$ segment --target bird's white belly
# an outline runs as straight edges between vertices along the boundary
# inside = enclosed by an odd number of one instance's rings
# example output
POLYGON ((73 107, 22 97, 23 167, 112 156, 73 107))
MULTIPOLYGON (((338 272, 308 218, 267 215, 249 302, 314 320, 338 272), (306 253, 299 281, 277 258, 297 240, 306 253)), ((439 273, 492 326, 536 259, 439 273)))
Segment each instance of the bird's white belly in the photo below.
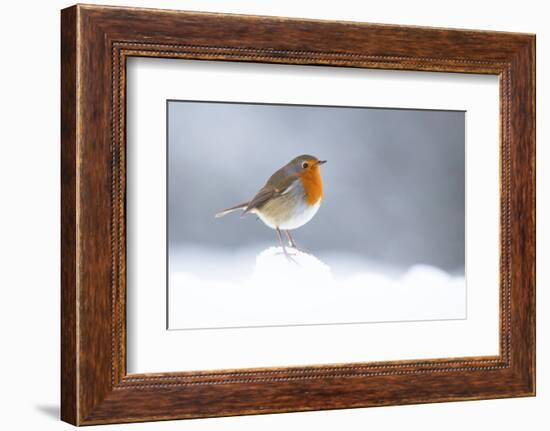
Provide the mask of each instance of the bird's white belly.
POLYGON ((291 230, 299 228, 311 220, 317 212, 321 204, 321 198, 315 205, 309 205, 305 202, 299 205, 284 218, 284 220, 276 219, 265 214, 260 211, 253 211, 265 224, 273 229, 291 230))

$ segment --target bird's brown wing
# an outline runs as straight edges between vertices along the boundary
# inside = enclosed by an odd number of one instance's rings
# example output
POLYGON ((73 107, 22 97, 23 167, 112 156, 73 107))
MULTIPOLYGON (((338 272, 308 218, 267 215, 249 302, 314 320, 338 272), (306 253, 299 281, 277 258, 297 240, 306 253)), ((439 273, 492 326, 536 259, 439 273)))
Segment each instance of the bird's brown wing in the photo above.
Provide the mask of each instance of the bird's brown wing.
POLYGON ((254 196, 245 209, 242 214, 242 217, 254 209, 259 208, 268 201, 273 198, 280 196, 289 191, 294 182, 298 180, 298 177, 294 176, 290 176, 283 179, 279 176, 279 178, 275 178, 281 172, 277 171, 268 181, 264 187, 254 196))

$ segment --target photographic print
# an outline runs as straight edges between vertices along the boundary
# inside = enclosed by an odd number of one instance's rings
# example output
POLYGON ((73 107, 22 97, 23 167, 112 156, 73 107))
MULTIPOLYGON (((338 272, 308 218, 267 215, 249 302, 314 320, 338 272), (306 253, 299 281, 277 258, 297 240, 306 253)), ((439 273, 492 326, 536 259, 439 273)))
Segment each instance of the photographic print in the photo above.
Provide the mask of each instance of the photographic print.
POLYGON ((535 35, 529 34, 180 11, 76 5, 61 11, 61 419, 75 425, 103 424, 534 396, 536 383, 535 222, 535 35))
POLYGON ((466 319, 465 246, 465 111, 398 109, 368 107, 322 106, 171 100, 167 101, 168 260, 168 329, 201 329, 466 319))

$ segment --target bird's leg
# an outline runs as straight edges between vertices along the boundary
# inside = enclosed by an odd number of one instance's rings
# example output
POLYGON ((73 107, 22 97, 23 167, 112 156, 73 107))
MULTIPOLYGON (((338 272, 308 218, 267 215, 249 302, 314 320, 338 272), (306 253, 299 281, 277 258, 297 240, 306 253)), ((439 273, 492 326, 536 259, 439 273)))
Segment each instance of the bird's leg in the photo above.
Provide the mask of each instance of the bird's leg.
POLYGON ((276 228, 276 231, 279 242, 283 250, 283 252, 286 256, 287 255, 286 246, 285 248, 284 242, 282 238, 281 232, 279 228, 276 228))
POLYGON ((289 241, 290 246, 295 249, 298 250, 298 248, 289 231, 287 230, 285 230, 285 232, 289 241))
POLYGON ((276 230, 280 245, 281 245, 283 252, 283 253, 288 260, 295 262, 291 257, 292 256, 288 253, 283 240, 280 229, 278 228, 276 228, 276 230))
POLYGON ((298 247, 296 243, 288 230, 285 231, 290 243, 291 247, 298 251, 303 253, 307 253, 307 251, 303 249, 298 247))

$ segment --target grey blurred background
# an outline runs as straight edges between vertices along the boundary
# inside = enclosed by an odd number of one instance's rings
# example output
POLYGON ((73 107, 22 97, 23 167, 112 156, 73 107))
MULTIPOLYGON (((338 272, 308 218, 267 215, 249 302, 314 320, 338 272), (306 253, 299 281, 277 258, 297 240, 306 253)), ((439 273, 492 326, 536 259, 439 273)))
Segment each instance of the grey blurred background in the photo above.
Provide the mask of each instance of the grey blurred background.
POLYGON ((168 101, 168 237, 170 250, 191 246, 230 251, 245 247, 276 245, 275 233, 253 215, 241 219, 237 213, 214 219, 215 212, 250 199, 273 172, 298 155, 307 153, 329 161, 322 168, 325 191, 324 202, 314 219, 293 233, 298 245, 322 259, 324 254, 345 253, 385 265, 404 268, 414 264, 429 264, 453 273, 464 272, 465 234, 465 116, 463 111, 446 111, 200 102, 168 101))

